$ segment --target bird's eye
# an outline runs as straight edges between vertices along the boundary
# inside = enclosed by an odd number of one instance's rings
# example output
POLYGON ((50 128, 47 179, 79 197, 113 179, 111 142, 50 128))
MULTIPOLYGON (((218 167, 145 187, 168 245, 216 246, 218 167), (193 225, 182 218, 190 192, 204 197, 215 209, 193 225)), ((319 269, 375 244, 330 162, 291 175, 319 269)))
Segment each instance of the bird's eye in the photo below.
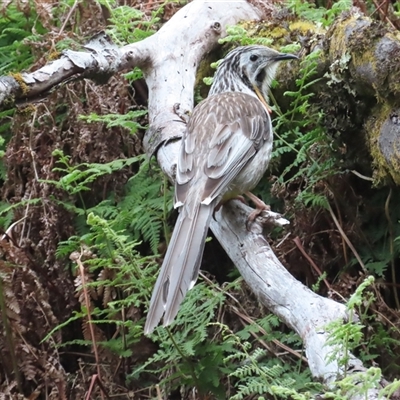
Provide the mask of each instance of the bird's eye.
POLYGON ((250 60, 253 62, 257 60, 258 58, 258 56, 253 54, 253 55, 250 56, 250 60))

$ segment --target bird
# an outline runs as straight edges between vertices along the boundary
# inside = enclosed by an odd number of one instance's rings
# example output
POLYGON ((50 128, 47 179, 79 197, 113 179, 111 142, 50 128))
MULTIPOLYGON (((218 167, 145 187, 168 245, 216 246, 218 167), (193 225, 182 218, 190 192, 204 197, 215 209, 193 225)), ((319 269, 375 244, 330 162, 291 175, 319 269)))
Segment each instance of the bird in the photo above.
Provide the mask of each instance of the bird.
POLYGON ((293 54, 281 53, 273 49, 259 45, 249 45, 236 48, 228 53, 217 69, 208 97, 197 105, 189 118, 182 140, 177 162, 175 186, 175 207, 180 211, 151 298, 144 330, 145 335, 151 334, 163 317, 163 327, 172 323, 186 294, 194 285, 198 276, 208 230, 215 208, 227 201, 253 189, 264 174, 271 157, 273 134, 270 115, 270 109, 267 103, 268 91, 280 61, 299 58, 293 54))

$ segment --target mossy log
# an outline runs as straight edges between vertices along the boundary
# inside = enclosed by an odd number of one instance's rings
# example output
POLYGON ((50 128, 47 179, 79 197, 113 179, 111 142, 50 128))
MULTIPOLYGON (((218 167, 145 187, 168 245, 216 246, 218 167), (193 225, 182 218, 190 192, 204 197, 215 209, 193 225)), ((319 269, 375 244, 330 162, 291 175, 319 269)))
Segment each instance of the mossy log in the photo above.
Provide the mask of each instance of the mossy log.
POLYGON ((327 74, 330 79, 334 77, 338 85, 342 85, 347 88, 349 96, 355 97, 364 102, 363 106, 365 119, 363 126, 365 141, 368 146, 373 160, 375 177, 378 181, 390 176, 398 186, 400 182, 400 32, 392 30, 385 25, 371 20, 356 13, 352 15, 345 15, 334 24, 326 35, 325 42, 326 53, 330 66, 327 74), (335 67, 345 58, 345 63, 339 68, 335 67))
POLYGON ((327 32, 323 35, 318 27, 314 27, 305 31, 306 26, 296 25, 303 29, 297 33, 305 38, 311 49, 321 49, 319 73, 323 79, 312 89, 319 93, 317 101, 327 117, 325 119, 327 129, 333 134, 338 132, 342 135, 356 135, 351 142, 365 145, 371 155, 375 182, 393 181, 397 186, 400 182, 400 33, 381 23, 372 20, 356 12, 347 12, 337 19, 327 32))

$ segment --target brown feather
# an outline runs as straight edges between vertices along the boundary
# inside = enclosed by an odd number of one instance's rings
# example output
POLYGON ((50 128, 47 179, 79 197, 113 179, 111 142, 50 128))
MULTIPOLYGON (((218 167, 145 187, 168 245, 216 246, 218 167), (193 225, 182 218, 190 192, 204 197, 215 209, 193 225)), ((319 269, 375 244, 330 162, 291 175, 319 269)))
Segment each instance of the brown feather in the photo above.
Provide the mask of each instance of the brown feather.
POLYGON ((164 315, 164 326, 169 325, 175 317, 187 292, 194 284, 197 279, 210 220, 215 207, 221 199, 234 197, 254 188, 266 170, 272 152, 272 128, 269 114, 258 96, 267 96, 266 91, 275 73, 277 61, 296 57, 292 55, 284 55, 266 47, 254 45, 238 48, 229 53, 218 69, 209 96, 194 109, 183 138, 177 168, 175 192, 176 206, 180 208, 180 213, 152 295, 145 330, 146 334, 152 332, 164 315))

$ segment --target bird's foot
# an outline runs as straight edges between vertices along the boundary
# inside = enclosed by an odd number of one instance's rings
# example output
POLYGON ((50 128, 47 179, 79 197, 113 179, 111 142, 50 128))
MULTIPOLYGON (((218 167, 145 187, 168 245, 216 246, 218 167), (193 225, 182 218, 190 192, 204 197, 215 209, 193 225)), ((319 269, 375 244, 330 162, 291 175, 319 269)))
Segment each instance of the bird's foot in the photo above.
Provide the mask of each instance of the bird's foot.
POLYGON ((212 217, 215 221, 215 214, 218 212, 225 202, 224 201, 220 201, 215 207, 212 214, 212 217))
POLYGON ((239 196, 225 200, 221 200, 215 207, 213 213, 213 218, 215 221, 215 214, 220 210, 222 206, 231 200, 238 200, 244 204, 247 205, 246 199, 243 196, 239 195, 239 196))
POLYGON ((243 204, 248 205, 248 204, 244 196, 238 195, 240 196, 235 197, 236 200, 238 200, 243 203, 243 204))
POLYGON ((253 202, 256 208, 253 212, 251 212, 248 218, 246 225, 247 230, 250 230, 250 224, 254 222, 257 217, 261 215, 263 211, 271 211, 271 210, 270 206, 266 204, 260 199, 256 196, 250 192, 245 192, 246 196, 253 202))

